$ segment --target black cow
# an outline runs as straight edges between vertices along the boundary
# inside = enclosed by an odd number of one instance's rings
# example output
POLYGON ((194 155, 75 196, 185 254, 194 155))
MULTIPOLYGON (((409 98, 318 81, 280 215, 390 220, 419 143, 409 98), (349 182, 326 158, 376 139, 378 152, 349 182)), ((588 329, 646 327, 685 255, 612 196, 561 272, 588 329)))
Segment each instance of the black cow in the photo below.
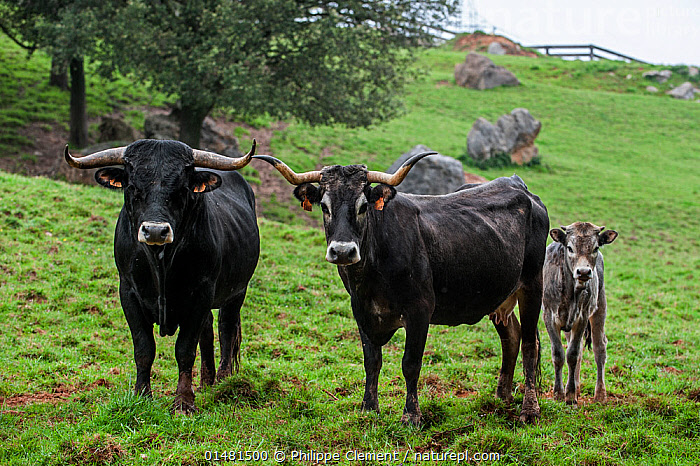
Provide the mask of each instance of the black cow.
POLYGON ((221 357, 216 381, 230 375, 233 364, 237 369, 241 337, 240 310, 245 297, 248 283, 255 269, 259 254, 259 237, 255 214, 254 195, 249 185, 238 173, 195 170, 199 167, 229 171, 237 170, 249 163, 255 150, 255 141, 250 152, 241 158, 230 158, 214 153, 196 150, 178 141, 139 140, 125 147, 104 151, 81 158, 73 158, 65 148, 65 159, 72 166, 78 168, 106 167, 95 172, 96 182, 110 189, 124 189, 124 203, 116 226, 114 253, 120 279, 120 300, 132 335, 137 373, 135 392, 150 396, 150 375, 156 349, 152 324, 159 324, 160 336, 173 335, 180 327, 175 350, 179 373, 174 409, 183 412, 195 411, 192 375, 198 341, 201 349, 201 385, 213 385, 215 370, 212 308, 219 308, 219 330, 221 357))
POLYGON ((533 422, 540 414, 535 388, 539 359, 537 328, 542 296, 542 270, 549 222, 546 209, 537 196, 530 193, 520 177, 502 178, 443 196, 425 196, 397 194, 393 186, 398 185, 417 161, 434 151, 412 157, 393 175, 370 171, 363 165, 329 166, 319 171, 297 174, 272 156, 257 156, 276 167, 290 183, 298 185, 294 193, 308 211, 312 204, 321 204, 328 247, 325 259, 338 266, 339 274, 350 296, 353 313, 358 325, 363 348, 366 379, 363 409, 378 410, 378 378, 382 363, 382 348, 400 326, 406 329, 406 342, 402 365, 407 391, 403 422, 418 424, 421 416, 417 394, 417 386, 429 324, 455 325, 476 323, 489 314, 501 338, 503 358, 496 396, 511 401, 512 381, 520 343, 521 329, 512 312, 517 300, 521 319, 526 386, 521 416, 522 422, 533 422))

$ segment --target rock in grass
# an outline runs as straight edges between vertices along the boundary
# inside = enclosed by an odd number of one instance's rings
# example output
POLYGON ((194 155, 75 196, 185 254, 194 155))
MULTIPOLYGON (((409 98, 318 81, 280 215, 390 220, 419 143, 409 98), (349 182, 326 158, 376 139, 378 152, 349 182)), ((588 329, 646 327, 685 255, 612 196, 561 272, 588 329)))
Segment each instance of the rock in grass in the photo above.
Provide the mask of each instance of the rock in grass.
POLYGON ((467 138, 467 150, 470 157, 478 162, 483 162, 506 153, 510 158, 511 163, 521 165, 529 162, 539 154, 534 142, 541 129, 541 123, 532 116, 526 108, 516 108, 509 114, 501 116, 495 126, 483 118, 477 119, 470 131, 467 138))
POLYGON ((665 83, 672 75, 672 70, 661 70, 659 71, 655 70, 643 73, 644 78, 656 80, 659 83, 665 83))
MULTIPOLYGON (((465 180, 462 163, 451 157, 440 154, 436 154, 424 158, 413 167, 402 183, 395 187, 397 191, 406 193, 436 195, 445 194, 453 192, 463 184, 465 180)), ((387 173, 393 173, 407 160, 414 155, 432 150, 424 145, 417 145, 407 152, 403 154, 387 169, 387 173)))
POLYGON ((504 47, 498 42, 493 41, 489 45, 487 51, 487 53, 497 55, 505 55, 506 51, 504 47))
POLYGON ((518 86, 520 83, 513 73, 501 66, 496 66, 488 57, 474 53, 469 53, 464 63, 460 63, 455 66, 455 77, 456 83, 460 86, 482 90, 502 86, 518 86))
POLYGON ((675 98, 685 100, 690 100, 694 98, 695 93, 695 89, 692 83, 686 82, 671 90, 666 92, 666 94, 670 95, 675 98))

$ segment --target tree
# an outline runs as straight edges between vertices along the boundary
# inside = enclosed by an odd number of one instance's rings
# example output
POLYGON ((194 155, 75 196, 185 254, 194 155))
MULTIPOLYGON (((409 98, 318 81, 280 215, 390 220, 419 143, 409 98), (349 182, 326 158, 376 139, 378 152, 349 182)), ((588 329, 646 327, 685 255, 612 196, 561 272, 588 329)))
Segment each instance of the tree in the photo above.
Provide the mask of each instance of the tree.
POLYGON ((76 147, 84 147, 88 141, 88 132, 85 87, 84 56, 94 52, 98 42, 99 18, 103 18, 102 13, 115 11, 116 4, 101 0, 45 0, 41 1, 23 0, 0 0, 0 27, 12 40, 32 53, 37 49, 43 49, 52 56, 52 70, 50 79, 60 85, 66 69, 70 70, 70 131, 69 142, 76 147))
POLYGON ((126 73, 130 72, 164 92, 178 97, 180 104, 180 140, 198 148, 200 131, 204 119, 215 105, 230 107, 239 114, 268 114, 283 118, 292 116, 313 124, 341 123, 351 126, 367 126, 394 116, 401 108, 400 96, 406 83, 411 77, 410 67, 416 46, 433 43, 433 29, 445 23, 457 10, 458 0, 393 0, 373 1, 277 0, 238 1, 228 0, 130 0, 103 32, 108 56, 101 57, 107 72, 117 69, 126 73))

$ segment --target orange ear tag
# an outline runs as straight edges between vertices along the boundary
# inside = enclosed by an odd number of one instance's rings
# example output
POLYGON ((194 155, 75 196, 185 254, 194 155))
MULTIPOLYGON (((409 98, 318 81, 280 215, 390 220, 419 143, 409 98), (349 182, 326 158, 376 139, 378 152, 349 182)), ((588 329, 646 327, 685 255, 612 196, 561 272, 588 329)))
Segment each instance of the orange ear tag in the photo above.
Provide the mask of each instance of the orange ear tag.
POLYGON ((203 182, 202 184, 195 186, 193 190, 196 193, 200 193, 205 191, 206 187, 206 186, 203 182))
POLYGON ((375 210, 379 210, 379 211, 383 210, 384 204, 385 204, 384 199, 385 198, 381 197, 375 202, 375 210))
POLYGON ((110 180, 110 185, 111 185, 117 188, 122 188, 122 183, 119 181, 114 180, 110 180))
POLYGON ((312 211, 312 205, 308 198, 309 197, 304 197, 304 199, 301 205, 302 205, 303 209, 310 212, 312 211))

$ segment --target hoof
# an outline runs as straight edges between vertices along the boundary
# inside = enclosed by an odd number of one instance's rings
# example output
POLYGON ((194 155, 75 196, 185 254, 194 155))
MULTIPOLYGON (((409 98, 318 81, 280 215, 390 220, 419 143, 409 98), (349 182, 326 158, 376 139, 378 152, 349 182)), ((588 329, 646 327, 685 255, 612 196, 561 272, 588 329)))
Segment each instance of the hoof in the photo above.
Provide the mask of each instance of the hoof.
POLYGON ((379 413, 379 410, 378 403, 375 402, 371 403, 365 402, 363 401, 361 408, 362 412, 374 412, 379 413))
POLYGON ((227 370, 220 370, 217 372, 215 381, 218 383, 232 375, 232 371, 229 369, 227 370))
POLYGON ((602 403, 606 402, 607 396, 606 392, 604 391, 601 393, 596 393, 594 396, 593 402, 602 403))
POLYGON ((577 401, 576 397, 566 398, 566 404, 571 406, 575 406, 577 405, 577 401))
POLYGON ((176 397, 174 401, 172 406, 172 410, 175 414, 179 414, 190 415, 198 412, 198 409, 194 403, 194 400, 188 401, 180 397, 176 397))
POLYGON ((206 377, 203 373, 202 376, 200 380, 200 389, 205 387, 212 386, 215 382, 215 378, 213 374, 207 374, 206 377))
POLYGON ((526 424, 536 424, 538 421, 540 417, 540 413, 539 411, 535 412, 527 412, 523 411, 520 416, 519 419, 521 423, 526 424))
POLYGON ((404 413, 401 418, 401 422, 405 425, 411 425, 415 427, 419 427, 421 424, 421 413, 415 414, 404 413))
POLYGON ((564 401, 564 393, 560 391, 558 392, 554 392, 554 394, 553 396, 555 401, 564 401))

